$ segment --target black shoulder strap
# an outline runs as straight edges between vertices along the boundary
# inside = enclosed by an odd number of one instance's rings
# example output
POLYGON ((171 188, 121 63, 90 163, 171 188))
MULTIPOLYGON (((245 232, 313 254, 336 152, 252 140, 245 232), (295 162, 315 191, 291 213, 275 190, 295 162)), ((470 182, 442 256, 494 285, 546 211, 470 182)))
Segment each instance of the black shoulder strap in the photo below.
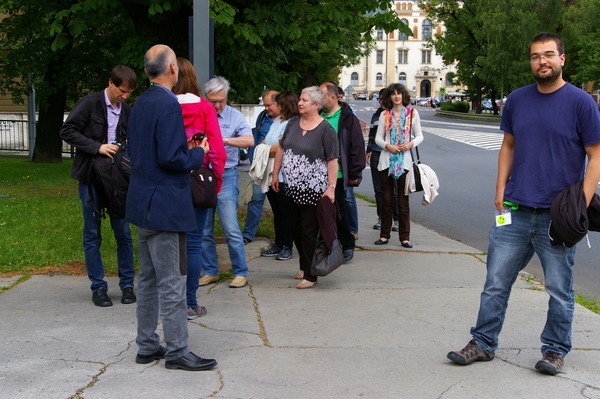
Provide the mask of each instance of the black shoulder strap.
MULTIPOLYGON (((413 162, 420 163, 420 157, 419 153, 418 146, 415 146, 415 151, 417 156, 415 160, 412 150, 412 148, 410 149, 411 157, 413 158, 413 162)), ((410 121, 410 135, 414 141, 414 135, 412 129, 412 124, 415 110, 414 109, 406 108, 411 110, 410 116, 411 114, 410 121)))

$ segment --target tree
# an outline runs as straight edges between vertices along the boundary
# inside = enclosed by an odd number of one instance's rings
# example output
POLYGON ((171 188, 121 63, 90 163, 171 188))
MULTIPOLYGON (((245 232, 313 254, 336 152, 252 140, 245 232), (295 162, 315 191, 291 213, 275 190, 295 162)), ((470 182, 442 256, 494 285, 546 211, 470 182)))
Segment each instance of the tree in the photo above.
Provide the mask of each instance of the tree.
POLYGON ((20 100, 29 93, 28 81, 31 77, 34 84, 39 105, 39 117, 37 125, 37 134, 33 157, 33 162, 61 162, 61 143, 59 133, 67 103, 72 104, 83 95, 106 87, 108 73, 114 65, 127 64, 142 73, 142 53, 160 37, 171 37, 177 34, 185 24, 176 23, 172 29, 156 30, 154 25, 165 16, 160 13, 166 10, 173 14, 192 1, 148 1, 88 0, 84 2, 73 0, 13 0, 0 3, 0 12, 7 15, 0 23, 0 47, 10 50, 0 54, 0 89, 3 93, 10 92, 14 99, 20 100))
MULTIPOLYGON (((33 162, 60 162, 62 158, 59 134, 64 111, 83 95, 103 89, 106 85, 108 73, 113 66, 123 64, 130 66, 142 77, 142 55, 151 45, 159 42, 170 45, 178 55, 188 56, 188 16, 192 15, 193 0, 3 0, 0 4, 0 14, 7 15, 0 23, 0 47, 10 50, 0 54, 0 89, 3 93, 10 92, 17 101, 29 93, 28 80, 32 79, 40 107, 33 162)), ((388 0, 292 0, 283 2, 278 0, 211 0, 210 5, 215 24, 216 72, 230 79, 235 90, 232 94, 233 99, 253 102, 265 86, 296 91, 304 86, 335 78, 335 69, 352 63, 358 56, 367 52, 373 28, 389 30, 405 28, 393 11, 387 11, 388 0)))
POLYGON ((598 21, 600 21, 600 3, 596 0, 578 0, 565 12, 564 25, 565 34, 564 39, 567 55, 565 70, 566 74, 570 79, 572 83, 579 86, 591 81, 595 83, 595 88, 598 89, 600 81, 600 48, 597 46, 600 41, 600 27, 598 27, 598 21))
POLYGON ((211 12, 215 20, 215 72, 232 80, 237 101, 254 102, 264 87, 298 92, 301 88, 328 80, 336 80, 339 68, 356 63, 357 58, 368 53, 372 42, 371 32, 375 27, 389 31, 399 29, 408 34, 412 34, 399 19, 396 13, 388 9, 390 2, 386 0, 299 0, 282 2, 278 0, 249 0, 243 1, 220 0, 211 2, 211 12))
POLYGON ((536 34, 544 30, 559 31, 563 7, 562 0, 508 0, 501 2, 492 2, 485 0, 472 0, 460 2, 448 0, 427 0, 420 4, 434 20, 445 23, 446 31, 443 35, 436 35, 433 43, 438 53, 442 55, 446 64, 457 63, 457 71, 459 81, 467 85, 477 103, 477 112, 480 112, 481 99, 484 94, 490 96, 492 100, 532 81, 526 50, 529 42, 536 34))

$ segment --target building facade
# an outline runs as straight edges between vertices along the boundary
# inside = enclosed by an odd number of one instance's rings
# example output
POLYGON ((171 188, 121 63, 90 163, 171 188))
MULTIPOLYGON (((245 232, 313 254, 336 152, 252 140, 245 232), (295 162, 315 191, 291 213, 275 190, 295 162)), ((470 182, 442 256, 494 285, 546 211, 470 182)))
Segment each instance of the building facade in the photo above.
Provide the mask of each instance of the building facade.
POLYGON ((348 92, 366 92, 370 94, 376 92, 392 83, 402 83, 409 91, 413 99, 418 97, 427 98, 433 97, 439 99, 447 95, 456 96, 463 92, 462 87, 453 85, 452 76, 455 70, 453 66, 444 65, 442 58, 428 42, 434 34, 442 34, 444 30, 442 25, 433 26, 433 21, 429 19, 426 13, 418 8, 419 0, 396 0, 393 6, 400 19, 413 31, 413 36, 408 36, 396 30, 387 34, 381 29, 374 32, 377 40, 374 48, 369 55, 361 58, 359 63, 350 67, 343 68, 340 77, 340 85, 348 92))

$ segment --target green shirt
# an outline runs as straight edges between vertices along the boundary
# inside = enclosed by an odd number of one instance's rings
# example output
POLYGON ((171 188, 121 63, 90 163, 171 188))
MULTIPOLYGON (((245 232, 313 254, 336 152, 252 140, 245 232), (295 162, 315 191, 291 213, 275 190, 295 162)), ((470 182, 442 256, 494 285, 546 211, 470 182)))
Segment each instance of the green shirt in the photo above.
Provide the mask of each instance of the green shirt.
MULTIPOLYGON (((341 112, 341 108, 340 108, 335 112, 329 116, 326 115, 324 111, 320 115, 331 124, 334 129, 336 133, 337 136, 338 133, 339 123, 341 112)), ((338 178, 342 178, 343 176, 341 168, 341 160, 338 160, 338 178)))

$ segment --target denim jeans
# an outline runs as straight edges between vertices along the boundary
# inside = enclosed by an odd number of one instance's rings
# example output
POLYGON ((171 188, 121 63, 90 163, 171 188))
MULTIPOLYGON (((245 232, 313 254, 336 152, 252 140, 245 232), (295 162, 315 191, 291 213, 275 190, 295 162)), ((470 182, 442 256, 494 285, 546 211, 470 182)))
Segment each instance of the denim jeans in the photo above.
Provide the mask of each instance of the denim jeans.
POLYGON ((511 288, 519 273, 528 263, 535 252, 539 256, 544 273, 545 288, 550 297, 546 323, 541 335, 542 354, 550 350, 566 355, 571 349, 571 328, 574 310, 573 267, 576 247, 552 246, 548 234, 550 219, 550 209, 522 207, 512 213, 512 224, 499 227, 493 227, 489 235, 490 239, 487 264, 487 277, 481 297, 479 313, 476 326, 471 329, 471 334, 480 348, 487 352, 494 353, 498 346, 498 337, 504 321, 511 288))
POLYGON ((140 265, 138 281, 138 291, 136 315, 137 319, 137 333, 136 342, 139 348, 139 353, 145 355, 154 353, 159 349, 160 338, 156 332, 158 320, 160 315, 166 348, 165 360, 174 360, 188 353, 188 334, 185 295, 185 258, 185 237, 184 233, 160 231, 138 228, 138 254, 140 265))
POLYGON ((251 199, 247 205, 247 213, 246 220, 243 233, 243 237, 248 239, 253 240, 256 234, 261 219, 265 198, 267 194, 262 192, 260 185, 253 184, 253 194, 251 199))
POLYGON ((197 292, 199 285, 199 281, 201 268, 202 238, 207 216, 209 209, 203 208, 194 208, 197 225, 197 229, 186 234, 187 262, 187 278, 186 287, 187 307, 192 308, 198 307, 197 298, 197 292))
MULTIPOLYGON (((238 175, 237 168, 232 168, 224 171, 222 187, 217 199, 217 205, 216 209, 219 215, 221 226, 226 239, 234 276, 248 276, 248 267, 246 261, 242 234, 239 226, 237 214, 237 207, 239 190, 238 187, 238 175)), ((210 275, 214 276, 218 275, 218 264, 216 248, 216 244, 214 236, 214 214, 215 208, 207 209, 207 219, 204 228, 202 239, 201 267, 204 275, 210 275)))
POLYGON ((358 214, 355 196, 354 197, 353 187, 347 187, 346 190, 346 199, 345 197, 348 222, 348 226, 351 233, 358 233, 358 214))
MULTIPOLYGON (((84 223, 83 232, 83 246, 87 273, 91 283, 91 290, 93 292, 99 289, 108 289, 108 285, 104 279, 104 267, 101 256, 100 249, 102 241, 101 228, 101 219, 97 218, 89 201, 88 185, 80 181, 79 184, 79 195, 81 199, 84 223)), ((132 240, 129 224, 125 218, 110 218, 111 227, 113 231, 117 246, 117 259, 118 265, 119 285, 121 289, 134 286, 134 279, 135 275, 132 240)), ((97 198, 94 188, 92 187, 94 198, 97 198)))

